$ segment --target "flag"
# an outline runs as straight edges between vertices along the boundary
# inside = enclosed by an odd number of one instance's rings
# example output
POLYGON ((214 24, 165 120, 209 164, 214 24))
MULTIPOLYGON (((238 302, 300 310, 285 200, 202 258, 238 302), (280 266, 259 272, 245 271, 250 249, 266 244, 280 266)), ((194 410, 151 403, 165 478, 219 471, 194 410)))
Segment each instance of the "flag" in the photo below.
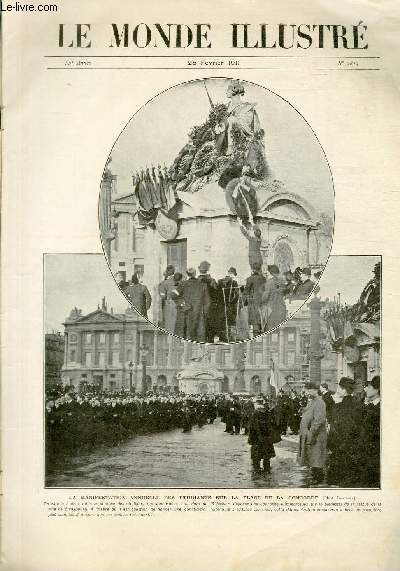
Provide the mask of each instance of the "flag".
POLYGON ((275 367, 273 359, 271 357, 270 362, 270 382, 271 386, 275 387, 276 391, 278 389, 278 385, 277 383, 278 379, 276 378, 275 371, 275 367))

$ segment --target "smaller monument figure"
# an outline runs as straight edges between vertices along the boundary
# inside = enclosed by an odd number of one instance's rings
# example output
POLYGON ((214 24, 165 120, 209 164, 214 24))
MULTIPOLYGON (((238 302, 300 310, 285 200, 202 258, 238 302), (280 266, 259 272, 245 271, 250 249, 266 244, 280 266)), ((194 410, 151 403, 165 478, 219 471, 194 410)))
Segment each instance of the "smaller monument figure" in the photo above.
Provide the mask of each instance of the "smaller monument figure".
POLYGON ((249 265, 252 270, 255 265, 262 267, 264 263, 264 259, 267 253, 268 249, 268 243, 262 237, 261 229, 255 223, 249 231, 239 218, 240 230, 247 239, 249 243, 249 265))
MULTIPOLYGON (((234 168, 240 173, 245 166, 249 178, 260 180, 264 179, 268 173, 264 144, 264 131, 261 127, 259 118, 255 108, 256 104, 242 100, 245 90, 243 84, 237 80, 231 80, 226 93, 229 103, 214 103, 204 82, 205 91, 211 107, 206 121, 200 125, 194 125, 188 135, 189 140, 182 148, 169 169, 169 175, 176 191, 196 192, 202 188, 206 183, 219 178, 223 171, 234 168)), ((219 185, 224 188, 229 181, 225 180, 225 186, 219 185)))
POLYGON ((249 170, 247 166, 241 168, 237 166, 233 166, 225 169, 218 181, 219 186, 224 189, 227 204, 233 214, 236 214, 241 221, 248 222, 253 226, 254 218, 257 214, 258 209, 257 194, 256 189, 253 184, 252 180, 248 174, 249 170))
POLYGON ((247 165, 252 173, 257 178, 262 178, 266 173, 266 164, 264 144, 264 131, 261 127, 258 115, 255 109, 256 104, 244 101, 242 99, 245 93, 244 85, 238 80, 232 80, 229 84, 227 90, 227 98, 230 99, 225 118, 215 126, 215 132, 217 136, 216 144, 217 152, 226 149, 226 151, 221 153, 235 158, 235 164, 247 165))

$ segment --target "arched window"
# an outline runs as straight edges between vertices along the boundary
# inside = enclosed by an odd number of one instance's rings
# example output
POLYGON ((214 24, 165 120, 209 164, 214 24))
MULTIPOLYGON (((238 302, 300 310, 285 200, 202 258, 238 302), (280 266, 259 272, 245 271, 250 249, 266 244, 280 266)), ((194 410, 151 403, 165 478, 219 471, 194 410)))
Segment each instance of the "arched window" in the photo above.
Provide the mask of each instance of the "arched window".
POLYGON ((167 386, 167 379, 165 375, 161 374, 162 375, 158 375, 157 380, 157 386, 163 387, 167 386))

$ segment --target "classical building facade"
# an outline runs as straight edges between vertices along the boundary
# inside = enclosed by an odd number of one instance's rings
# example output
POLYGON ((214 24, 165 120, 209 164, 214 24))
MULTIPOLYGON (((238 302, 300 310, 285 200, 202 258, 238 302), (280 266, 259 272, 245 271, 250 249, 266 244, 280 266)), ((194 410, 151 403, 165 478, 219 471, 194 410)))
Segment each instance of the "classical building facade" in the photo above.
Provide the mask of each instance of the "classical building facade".
POLYGON ((338 366, 338 375, 339 381, 341 376, 349 376, 357 381, 357 388, 362 389, 363 384, 375 376, 381 374, 381 361, 380 344, 381 334, 380 321, 373 323, 357 323, 353 324, 352 333, 352 341, 351 345, 345 344, 343 348, 337 352, 338 366))
MULTIPOLYGON (((179 383, 178 374, 187 368, 194 359, 205 355, 211 369, 222 373, 221 390, 227 392, 245 390, 252 393, 263 392, 270 378, 279 389, 288 379, 294 383, 310 376, 310 309, 306 306, 276 331, 244 343, 204 345, 181 340, 156 329, 129 307, 124 314, 116 314, 109 310, 104 300, 102 306, 87 315, 75 307, 65 321, 64 362, 62 369, 62 383, 78 386, 82 383, 93 383, 105 389, 134 388, 137 392, 156 387, 162 387, 172 391, 177 390, 179 383)), ((321 381, 335 382, 337 375, 336 356, 327 349, 321 359, 321 381)), ((326 342, 326 334, 322 326, 321 335, 321 348, 326 342)))

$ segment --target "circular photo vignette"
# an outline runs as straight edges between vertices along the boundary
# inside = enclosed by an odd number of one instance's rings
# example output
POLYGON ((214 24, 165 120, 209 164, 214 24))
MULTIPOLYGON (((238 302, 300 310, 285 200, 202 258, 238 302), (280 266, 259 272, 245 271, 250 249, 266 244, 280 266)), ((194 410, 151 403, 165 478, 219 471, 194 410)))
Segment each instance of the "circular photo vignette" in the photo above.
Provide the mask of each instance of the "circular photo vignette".
POLYGON ((193 80, 176 85, 158 94, 135 113, 121 132, 113 146, 103 173, 99 201, 99 222, 103 249, 115 282, 137 312, 160 329, 183 339, 203 343, 225 343, 246 341, 273 330, 292 316, 318 288, 317 284, 329 257, 334 229, 334 191, 331 171, 324 152, 314 132, 302 115, 286 100, 266 88, 247 81, 219 77, 193 80))

